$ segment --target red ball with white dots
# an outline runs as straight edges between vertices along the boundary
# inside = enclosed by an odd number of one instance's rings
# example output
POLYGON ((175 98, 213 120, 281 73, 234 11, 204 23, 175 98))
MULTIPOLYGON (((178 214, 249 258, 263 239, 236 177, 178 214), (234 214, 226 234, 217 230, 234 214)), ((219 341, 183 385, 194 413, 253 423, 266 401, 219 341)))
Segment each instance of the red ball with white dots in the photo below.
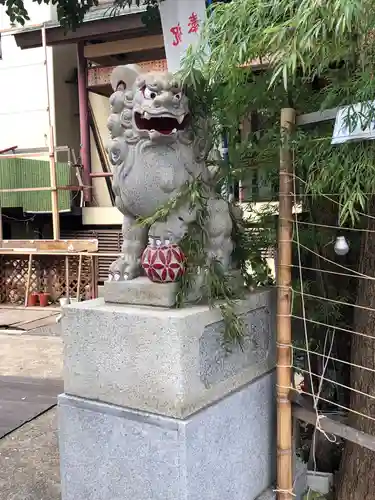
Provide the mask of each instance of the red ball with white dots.
POLYGON ((142 255, 141 262, 143 268, 148 278, 152 281, 162 283, 175 282, 184 273, 185 267, 185 255, 177 244, 165 244, 160 246, 147 246, 142 255))

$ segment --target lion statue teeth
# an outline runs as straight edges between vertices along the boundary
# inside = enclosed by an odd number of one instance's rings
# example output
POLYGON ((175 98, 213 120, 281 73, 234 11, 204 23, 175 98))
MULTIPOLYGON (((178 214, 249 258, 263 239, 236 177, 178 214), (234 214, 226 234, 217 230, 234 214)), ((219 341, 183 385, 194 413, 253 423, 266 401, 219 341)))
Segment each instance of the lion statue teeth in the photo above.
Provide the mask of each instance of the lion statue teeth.
POLYGON ((163 221, 158 221, 150 227, 141 227, 136 219, 151 217, 161 207, 178 194, 183 186, 200 177, 207 192, 207 217, 205 231, 207 235, 206 253, 208 259, 218 260, 226 271, 229 267, 233 247, 231 239, 232 221, 227 202, 215 194, 211 174, 205 163, 205 156, 201 146, 208 141, 204 137, 194 142, 191 127, 188 99, 178 78, 168 72, 156 72, 144 73, 136 64, 116 67, 111 75, 111 84, 114 91, 110 98, 111 113, 107 123, 111 138, 108 153, 113 171, 113 188, 116 198, 116 205, 123 215, 123 238, 122 255, 110 266, 110 279, 130 280, 140 276, 140 259, 149 237, 178 243, 186 233, 189 224, 196 219, 197 207, 191 206, 190 202, 173 212, 163 221))

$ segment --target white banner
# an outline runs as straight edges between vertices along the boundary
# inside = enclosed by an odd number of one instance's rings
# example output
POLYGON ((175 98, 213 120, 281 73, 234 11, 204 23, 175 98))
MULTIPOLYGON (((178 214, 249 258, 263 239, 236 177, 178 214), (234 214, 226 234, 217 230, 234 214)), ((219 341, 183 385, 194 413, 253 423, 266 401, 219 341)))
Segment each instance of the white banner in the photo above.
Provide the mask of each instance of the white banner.
POLYGON ((375 140, 375 121, 373 118, 375 106, 375 101, 371 103, 359 103, 355 104, 351 107, 347 106, 339 109, 336 116, 334 130, 331 144, 338 144, 355 141, 371 140, 375 140), (354 123, 350 125, 351 117, 354 123))
POLYGON ((206 17, 206 4, 205 0, 163 0, 159 5, 166 54, 168 67, 168 71, 173 73, 179 70, 181 61, 190 45, 195 46, 199 40, 202 27, 206 17))

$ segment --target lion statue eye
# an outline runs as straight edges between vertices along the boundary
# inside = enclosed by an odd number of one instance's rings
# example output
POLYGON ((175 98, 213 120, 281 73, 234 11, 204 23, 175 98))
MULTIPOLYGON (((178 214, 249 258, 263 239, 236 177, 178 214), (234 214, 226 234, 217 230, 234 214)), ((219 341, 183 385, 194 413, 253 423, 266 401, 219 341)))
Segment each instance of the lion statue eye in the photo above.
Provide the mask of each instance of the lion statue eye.
POLYGON ((182 93, 180 92, 175 94, 175 98, 178 100, 180 100, 182 96, 182 93))
POLYGON ((146 86, 143 90, 144 97, 147 99, 154 99, 157 95, 158 94, 154 91, 152 91, 147 87, 146 86))

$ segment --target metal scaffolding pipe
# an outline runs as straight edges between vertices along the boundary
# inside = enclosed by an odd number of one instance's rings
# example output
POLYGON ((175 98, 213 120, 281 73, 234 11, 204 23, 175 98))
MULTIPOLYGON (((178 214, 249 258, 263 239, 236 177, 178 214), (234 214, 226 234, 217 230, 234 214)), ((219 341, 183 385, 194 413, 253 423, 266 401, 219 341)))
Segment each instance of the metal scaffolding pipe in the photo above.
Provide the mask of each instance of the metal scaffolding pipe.
MULTIPOLYGON (((80 136, 81 160, 83 167, 83 184, 86 186, 91 186, 92 184, 90 173, 91 173, 91 162, 90 139, 89 112, 88 101, 87 78, 87 63, 84 54, 84 42, 79 42, 77 46, 78 82, 79 113, 80 127, 80 136)), ((91 201, 92 195, 92 189, 84 189, 84 201, 91 201)))
POLYGON ((113 177, 113 173, 111 172, 94 172, 96 173, 91 173, 90 176, 92 178, 98 178, 113 177))
POLYGON ((50 176, 51 199, 52 217, 53 236, 54 240, 58 240, 60 237, 60 225, 58 201, 57 180, 56 173, 55 142, 53 120, 51 108, 50 89, 49 77, 48 58, 48 54, 46 38, 46 29, 44 25, 42 28, 42 40, 45 62, 46 92, 48 113, 49 133, 49 154, 50 176))

